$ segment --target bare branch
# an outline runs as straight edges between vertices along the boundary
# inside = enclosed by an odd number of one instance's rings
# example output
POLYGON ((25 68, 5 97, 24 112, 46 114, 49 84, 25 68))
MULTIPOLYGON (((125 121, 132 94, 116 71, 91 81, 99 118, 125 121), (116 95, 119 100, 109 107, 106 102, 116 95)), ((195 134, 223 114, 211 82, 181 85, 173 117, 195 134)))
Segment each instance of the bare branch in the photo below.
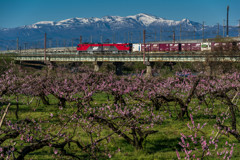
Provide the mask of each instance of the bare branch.
POLYGON ((1 127, 6 115, 11 104, 12 103, 9 103, 5 110, 0 122, 0 129, 1 127))

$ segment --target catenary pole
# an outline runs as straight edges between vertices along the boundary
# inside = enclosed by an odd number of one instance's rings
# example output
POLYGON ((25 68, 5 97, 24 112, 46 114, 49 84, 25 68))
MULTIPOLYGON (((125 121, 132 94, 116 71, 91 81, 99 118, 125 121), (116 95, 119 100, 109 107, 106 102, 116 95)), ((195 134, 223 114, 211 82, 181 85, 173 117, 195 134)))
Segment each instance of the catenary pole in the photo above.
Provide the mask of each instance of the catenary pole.
POLYGON ((44 61, 46 61, 46 34, 45 32, 44 41, 44 61))

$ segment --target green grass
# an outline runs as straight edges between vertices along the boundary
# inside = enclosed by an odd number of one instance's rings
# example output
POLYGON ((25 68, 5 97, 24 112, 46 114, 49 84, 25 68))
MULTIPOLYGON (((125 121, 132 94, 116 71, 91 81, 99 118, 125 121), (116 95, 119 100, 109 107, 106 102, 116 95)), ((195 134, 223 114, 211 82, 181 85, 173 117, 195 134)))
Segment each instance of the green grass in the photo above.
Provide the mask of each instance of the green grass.
MULTIPOLYGON (((113 140, 109 143, 104 142, 107 146, 108 149, 114 151, 120 148, 121 151, 113 155, 111 159, 118 160, 143 160, 147 159, 151 160, 162 159, 177 159, 176 152, 176 148, 179 152, 181 147, 177 144, 181 141, 180 138, 181 137, 180 133, 184 133, 186 135, 192 134, 188 128, 186 124, 192 122, 186 119, 182 120, 176 120, 176 115, 175 108, 171 106, 171 110, 174 116, 171 118, 161 109, 155 112, 160 112, 167 118, 162 122, 164 123, 154 126, 154 130, 158 130, 158 133, 149 136, 144 143, 144 150, 136 150, 133 146, 129 144, 122 138, 117 135, 113 135, 113 140)), ((44 127, 48 128, 52 124, 57 124, 60 122, 56 116, 60 113, 68 114, 72 114, 77 109, 69 105, 75 105, 73 104, 67 103, 67 107, 60 111, 57 105, 58 101, 55 97, 49 95, 50 103, 52 105, 46 106, 41 102, 39 106, 36 109, 36 98, 30 106, 25 104, 27 99, 25 96, 21 96, 19 115, 19 119, 31 118, 45 120, 49 119, 51 112, 54 116, 49 123, 46 123, 44 127)), ((195 124, 196 122, 202 124, 206 122, 209 124, 204 128, 204 134, 208 137, 212 136, 213 125, 216 121, 216 119, 203 114, 203 107, 201 110, 194 115, 195 124)), ((48 147, 45 147, 32 153, 25 157, 27 159, 57 159, 61 157, 54 157, 51 155, 53 152, 53 148, 48 147)), ((223 145, 226 141, 236 144, 233 155, 232 159, 240 160, 240 152, 239 150, 240 144, 233 136, 230 135, 226 136, 222 136, 220 141, 219 146, 223 145)), ((108 97, 106 93, 98 93, 93 96, 93 102, 91 102, 95 107, 100 106, 108 102, 108 97)), ((15 122, 16 120, 15 114, 16 106, 13 100, 6 119, 15 122)), ((83 139, 86 143, 90 140, 88 136, 80 130, 78 130, 75 139, 83 139)), ((214 116, 219 112, 227 110, 219 105, 214 111, 214 116)), ((103 136, 107 135, 112 132, 106 126, 101 134, 103 136)), ((73 144, 69 150, 73 152, 77 151, 77 147, 73 144)), ((73 128, 67 128, 67 133, 73 132, 73 128)), ((113 102, 113 97, 109 95, 109 102, 113 102)), ((191 102, 190 107, 195 108, 195 104, 191 102)), ((51 132, 56 134, 57 129, 51 132)), ((212 157, 208 159, 217 159, 219 158, 212 157)), ((239 115, 237 118, 238 123, 240 120, 239 115)), ((83 155, 85 154, 79 153, 77 155, 83 155)), ((70 158, 64 157, 64 159, 72 159, 70 158)), ((185 154, 180 153, 182 157, 185 154)), ((239 122, 237 126, 239 129, 239 122)), ((10 142, 8 140, 5 144, 10 142)), ((226 122, 229 123, 229 120, 226 122)))

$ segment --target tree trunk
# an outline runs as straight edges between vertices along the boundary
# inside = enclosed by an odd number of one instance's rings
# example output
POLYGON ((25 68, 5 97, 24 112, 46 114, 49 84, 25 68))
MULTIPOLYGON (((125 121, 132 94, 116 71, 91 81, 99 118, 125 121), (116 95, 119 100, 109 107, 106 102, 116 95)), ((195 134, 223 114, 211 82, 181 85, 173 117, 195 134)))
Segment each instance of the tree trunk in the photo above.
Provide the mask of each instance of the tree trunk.
POLYGON ((48 97, 44 95, 46 94, 42 93, 38 96, 41 98, 41 99, 44 105, 50 105, 48 97))

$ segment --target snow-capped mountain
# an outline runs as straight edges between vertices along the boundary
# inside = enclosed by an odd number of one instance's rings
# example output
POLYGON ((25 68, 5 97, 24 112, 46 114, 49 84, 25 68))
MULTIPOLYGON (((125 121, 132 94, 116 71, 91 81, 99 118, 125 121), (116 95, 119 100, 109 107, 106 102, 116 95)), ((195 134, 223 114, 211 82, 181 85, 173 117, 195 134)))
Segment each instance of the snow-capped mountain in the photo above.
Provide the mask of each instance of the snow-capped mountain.
MULTIPOLYGON (((120 28, 130 27, 133 26, 138 25, 144 27, 149 27, 152 25, 172 26, 176 26, 182 24, 190 24, 191 26, 191 21, 187 19, 183 19, 182 21, 166 20, 165 19, 150 15, 141 13, 136 15, 124 17, 116 16, 106 16, 102 18, 74 18, 63 20, 58 22, 48 21, 44 21, 38 22, 32 25, 26 26, 23 27, 32 28, 39 28, 52 26, 56 26, 64 28, 77 27, 87 26, 92 25, 101 24, 106 24, 110 26, 111 28, 116 29, 115 27, 120 28)), ((96 26, 100 27, 100 25, 96 26)))
MULTIPOLYGON (((170 20, 147 14, 140 13, 140 14, 125 17, 117 16, 107 16, 100 18, 93 17, 91 18, 73 18, 62 20, 57 22, 51 21, 43 21, 30 25, 13 28, 0 28, 0 50, 9 48, 10 49, 16 49, 16 39, 19 38, 19 45, 23 48, 39 48, 43 46, 44 33, 47 33, 48 47, 65 46, 75 46, 79 41, 80 34, 83 38, 83 42, 93 42, 97 43, 106 41, 107 42, 138 42, 142 41, 142 33, 144 28, 146 31, 146 40, 149 41, 169 40, 173 39, 173 31, 175 31, 175 39, 180 39, 180 30, 181 32, 181 39, 185 39, 202 38, 202 31, 203 27, 202 24, 187 19, 183 19, 179 21, 170 20)), ((218 34, 223 34, 223 27, 221 26, 218 32, 218 26, 204 26, 205 38, 213 38, 218 34)), ((230 27, 230 36, 238 36, 237 27, 230 27)))

